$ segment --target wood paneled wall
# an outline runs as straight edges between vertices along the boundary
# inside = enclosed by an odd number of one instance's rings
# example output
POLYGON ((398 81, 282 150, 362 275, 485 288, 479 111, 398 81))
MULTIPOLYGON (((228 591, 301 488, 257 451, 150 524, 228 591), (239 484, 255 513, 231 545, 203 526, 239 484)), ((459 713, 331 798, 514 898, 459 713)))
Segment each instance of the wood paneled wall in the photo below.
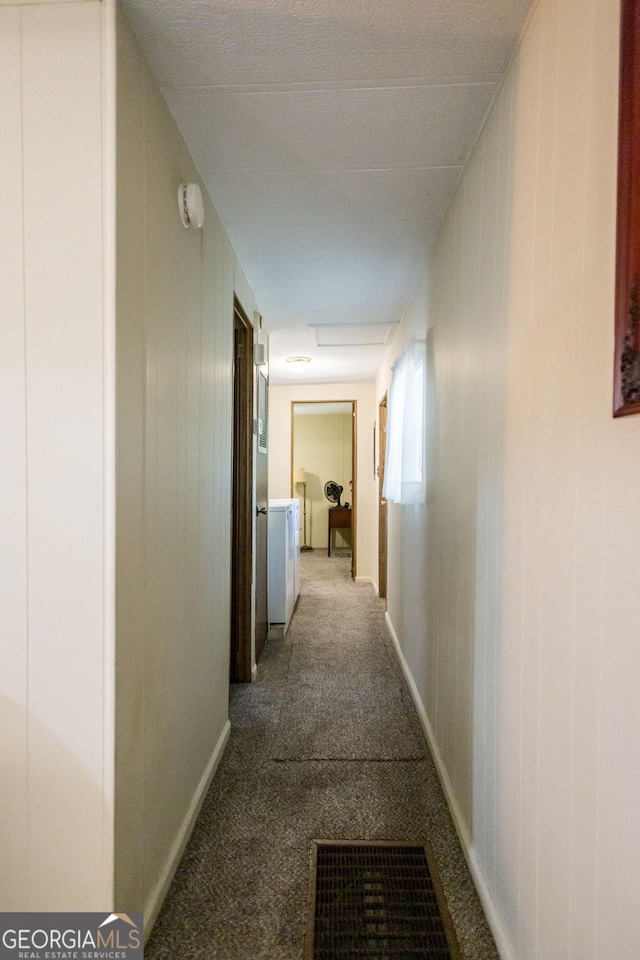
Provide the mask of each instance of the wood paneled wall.
POLYGON ((108 517, 112 515, 113 490, 107 454, 109 430, 104 383, 113 367, 103 293, 105 174, 102 139, 105 95, 100 67, 103 54, 102 4, 89 2, 0 7, 0 114, 2 169, 0 188, 0 363, 2 475, 0 557, 2 604, 0 688, 0 848, 0 910, 102 910, 111 902, 112 762, 113 689, 104 665, 113 661, 108 517))
MULTIPOLYGON (((435 443, 427 504, 420 508, 390 507, 389 613, 429 723, 453 807, 505 958, 549 960, 616 957, 633 960, 640 949, 640 835, 635 798, 640 792, 640 728, 638 708, 640 595, 636 586, 635 557, 640 536, 640 504, 634 479, 640 467, 640 417, 615 422, 611 415, 613 339, 619 5, 617 0, 539 0, 503 87, 459 185, 394 348, 398 352, 404 336, 430 328, 433 344, 435 443)), ((377 384, 380 396, 388 380, 388 363, 377 384)))

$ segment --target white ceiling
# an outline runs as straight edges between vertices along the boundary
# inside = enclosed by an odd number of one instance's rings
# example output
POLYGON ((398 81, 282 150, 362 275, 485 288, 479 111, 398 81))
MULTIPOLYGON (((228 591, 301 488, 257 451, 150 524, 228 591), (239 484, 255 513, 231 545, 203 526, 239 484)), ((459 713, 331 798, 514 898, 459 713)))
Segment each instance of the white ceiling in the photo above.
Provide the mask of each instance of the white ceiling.
POLYGON ((270 339, 271 383, 359 381, 373 379, 385 347, 349 333, 338 345, 321 345, 312 326, 397 324, 412 293, 432 241, 516 43, 532 0, 162 0, 124 0, 123 6, 195 160, 258 301, 270 339), (301 369, 284 362, 286 356, 303 353, 313 359, 301 369))

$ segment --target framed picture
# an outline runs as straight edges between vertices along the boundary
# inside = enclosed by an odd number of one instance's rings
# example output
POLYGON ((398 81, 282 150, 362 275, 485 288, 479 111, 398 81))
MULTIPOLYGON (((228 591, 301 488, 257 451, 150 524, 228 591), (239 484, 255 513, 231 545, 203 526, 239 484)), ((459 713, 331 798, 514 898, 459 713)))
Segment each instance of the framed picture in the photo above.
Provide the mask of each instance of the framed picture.
POLYGON ((614 402, 614 417, 640 413, 640 0, 622 0, 619 108, 618 188, 616 274, 614 402))

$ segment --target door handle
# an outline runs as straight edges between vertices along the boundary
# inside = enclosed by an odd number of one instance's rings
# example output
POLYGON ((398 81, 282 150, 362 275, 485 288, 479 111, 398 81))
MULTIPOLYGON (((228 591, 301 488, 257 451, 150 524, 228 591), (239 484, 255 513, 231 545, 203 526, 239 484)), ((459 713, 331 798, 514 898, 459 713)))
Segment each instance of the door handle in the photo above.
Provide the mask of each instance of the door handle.
POLYGON ((267 507, 257 507, 256 510, 256 515, 260 515, 261 514, 266 515, 267 513, 267 507))

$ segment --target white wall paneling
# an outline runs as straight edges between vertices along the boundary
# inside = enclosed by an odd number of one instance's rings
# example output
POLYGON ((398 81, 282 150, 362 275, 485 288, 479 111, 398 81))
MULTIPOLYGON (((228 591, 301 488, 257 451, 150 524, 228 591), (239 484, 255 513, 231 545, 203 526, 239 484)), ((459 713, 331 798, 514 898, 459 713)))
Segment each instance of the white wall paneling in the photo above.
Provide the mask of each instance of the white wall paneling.
POLYGON ((629 800, 640 791, 637 690, 640 667, 637 640, 638 594, 633 585, 633 546, 640 534, 640 515, 631 479, 640 465, 640 420, 611 418, 615 225, 618 4, 612 0, 540 0, 435 242, 426 269, 376 384, 377 399, 388 383, 390 363, 409 334, 431 328, 437 445, 425 508, 390 507, 389 617, 431 729, 473 865, 505 958, 635 958, 640 948, 640 924, 635 906, 640 888, 638 814, 629 800))
POLYGON ((223 749, 228 730, 233 303, 234 289, 251 318, 256 303, 205 190, 204 229, 184 230, 177 212, 177 184, 200 178, 125 20, 118 16, 118 128, 117 132, 118 238, 117 309, 118 338, 117 531, 117 723, 115 901, 120 909, 144 909, 148 921, 155 917, 223 749))
POLYGON ((63 910, 146 909, 148 921, 156 914, 228 736, 228 680, 232 391, 232 317, 234 285, 251 315, 256 303, 208 197, 204 231, 184 231, 177 214, 177 183, 199 176, 128 28, 117 16, 113 1, 1 6, 0 25, 2 156, 0 270, 8 321, 1 328, 2 445, 7 457, 3 479, 2 596, 7 642, 3 644, 0 694, 3 821, 0 906, 5 910, 63 910))
POLYGON ((3 492, 0 502, 3 535, 0 539, 0 596, 5 635, 2 647, 2 668, 0 672, 0 724, 3 734, 0 740, 0 766, 5 773, 0 780, 0 807, 6 812, 0 825, 0 834, 3 853, 0 875, 13 877, 12 887, 2 899, 2 910, 22 909, 26 901, 27 877, 27 782, 28 626, 27 593, 28 588, 26 456, 26 369, 25 346, 23 201, 21 191, 23 158, 22 150, 21 37, 20 13, 17 8, 0 10, 0 62, 4 65, 0 88, 0 127, 3 131, 2 146, 2 177, 0 181, 0 282, 5 300, 6 314, 0 327, 0 426, 3 455, 3 492))
POLYGON ((105 742, 105 718, 111 713, 110 688, 104 687, 104 666, 112 641, 104 611, 112 601, 105 580, 105 513, 108 509, 105 454, 104 370, 107 365, 103 289, 104 247, 103 224, 104 179, 102 129, 105 90, 102 72, 102 4, 81 4, 33 5, 2 9, 3 149, 8 161, 2 189, 3 225, 12 232, 3 239, 3 290, 8 291, 9 323, 4 328, 3 389, 8 391, 8 481, 2 508, 9 511, 12 556, 7 577, 10 639, 7 680, 11 689, 5 747, 10 753, 8 785, 16 828, 0 869, 10 871, 1 884, 3 909, 101 909, 111 898, 109 843, 112 807, 104 792, 110 760, 105 742))

